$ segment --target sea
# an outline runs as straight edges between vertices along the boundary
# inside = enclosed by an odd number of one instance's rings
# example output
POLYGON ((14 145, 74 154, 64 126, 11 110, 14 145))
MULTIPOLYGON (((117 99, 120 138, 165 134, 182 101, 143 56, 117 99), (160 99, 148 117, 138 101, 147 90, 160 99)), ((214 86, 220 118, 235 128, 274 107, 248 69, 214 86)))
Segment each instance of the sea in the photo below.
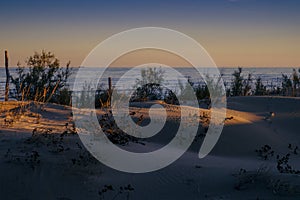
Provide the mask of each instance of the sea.
MULTIPOLYGON (((242 77, 247 78, 250 73, 252 78, 254 80, 260 77, 263 83, 268 88, 280 87, 282 80, 282 73, 290 77, 293 71, 293 68, 284 67, 280 68, 267 68, 259 67, 252 68, 248 67, 246 68, 242 68, 242 77)), ((124 74, 133 68, 125 67, 111 67, 104 70, 102 67, 103 73, 101 78, 99 78, 99 82, 103 87, 107 87, 108 81, 107 82, 108 77, 111 77, 113 86, 117 83, 123 87, 124 91, 128 85, 126 78, 122 78, 124 74)), ((94 76, 98 71, 99 73, 99 68, 89 67, 91 68, 85 68, 84 73, 80 77, 76 76, 79 68, 73 68, 72 73, 68 81, 69 86, 72 90, 74 81, 79 82, 82 86, 89 81, 91 81, 90 76, 94 76)), ((177 67, 173 69, 180 73, 182 77, 189 78, 193 82, 197 84, 203 84, 204 82, 199 74, 194 68, 188 67, 177 67)), ((233 78, 232 74, 237 70, 237 68, 229 67, 220 67, 219 70, 226 88, 230 87, 233 78)), ((0 101, 4 100, 5 87, 6 75, 4 67, 0 67, 0 101)), ((163 74, 164 81, 168 81, 168 84, 175 86, 179 84, 180 78, 174 76, 167 73, 163 74)), ((141 69, 137 69, 133 70, 130 76, 136 79, 141 79, 141 69)), ((9 70, 11 76, 16 77, 17 75, 17 67, 10 67, 9 70)), ((10 98, 13 99, 14 85, 10 82, 10 98)), ((253 87, 255 82, 253 81, 253 87)), ((164 71, 164 68, 161 69, 164 71)))

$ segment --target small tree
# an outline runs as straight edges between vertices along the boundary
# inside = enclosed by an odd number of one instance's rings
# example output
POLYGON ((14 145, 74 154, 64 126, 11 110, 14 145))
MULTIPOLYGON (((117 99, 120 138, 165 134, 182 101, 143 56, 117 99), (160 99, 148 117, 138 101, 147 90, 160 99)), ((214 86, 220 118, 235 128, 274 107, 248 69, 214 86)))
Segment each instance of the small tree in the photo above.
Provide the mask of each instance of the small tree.
POLYGON ((19 100, 32 100, 40 102, 57 101, 57 97, 59 94, 59 90, 67 86, 67 80, 70 74, 70 70, 69 68, 70 62, 68 62, 65 68, 60 67, 59 61, 54 54, 50 52, 43 51, 40 53, 35 52, 33 56, 30 56, 26 62, 26 67, 30 68, 27 70, 18 63, 17 73, 17 77, 12 77, 12 83, 15 85, 17 92, 16 98, 19 100))
POLYGON ((250 74, 248 74, 248 78, 244 80, 243 81, 243 95, 246 96, 250 95, 252 91, 252 75, 250 74))
POLYGON ((282 84, 282 89, 283 95, 289 96, 290 94, 291 96, 292 87, 292 83, 291 79, 287 76, 288 75, 282 74, 282 79, 283 77, 282 84))
POLYGON ((265 84, 264 86, 261 80, 261 77, 258 77, 255 84, 255 90, 254 95, 265 95, 267 93, 266 88, 265 84))
POLYGON ((234 96, 241 96, 243 93, 243 77, 241 76, 242 70, 242 69, 240 66, 236 72, 235 70, 233 74, 232 74, 234 78, 231 86, 231 95, 234 96))
POLYGON ((196 88, 190 77, 188 77, 187 80, 186 85, 183 85, 183 83, 180 83, 182 82, 178 80, 178 84, 181 92, 180 93, 181 98, 187 100, 191 98, 189 97, 196 95, 194 93, 195 88, 196 88), (192 90, 193 88, 194 90, 192 90))
MULTIPOLYGON (((297 87, 299 86, 300 82, 300 78, 298 73, 294 68, 293 71, 292 75, 293 89, 293 94, 291 95, 296 96, 297 96, 297 87)), ((300 73, 300 68, 299 71, 300 73)))

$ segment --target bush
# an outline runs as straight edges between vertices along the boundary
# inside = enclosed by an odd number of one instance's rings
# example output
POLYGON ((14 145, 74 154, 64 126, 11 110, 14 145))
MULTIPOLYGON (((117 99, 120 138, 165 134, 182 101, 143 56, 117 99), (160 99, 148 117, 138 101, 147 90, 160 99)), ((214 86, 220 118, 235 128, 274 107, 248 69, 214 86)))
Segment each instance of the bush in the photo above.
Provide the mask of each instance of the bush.
MULTIPOLYGON (((294 68, 293 70, 292 77, 293 87, 293 91, 292 95, 295 96, 297 96, 297 88, 299 87, 300 83, 300 77, 298 73, 294 68)), ((298 71, 300 72, 300 68, 298 71)))
POLYGON ((282 91, 283 95, 288 96, 290 96, 292 93, 292 82, 288 76, 284 74, 282 74, 282 79, 283 77, 282 84, 282 91))
POLYGON ((249 73, 247 79, 243 79, 245 78, 241 75, 242 73, 242 69, 240 66, 236 72, 235 70, 233 74, 232 74, 234 79, 233 80, 231 85, 231 89, 227 92, 230 96, 246 96, 251 95, 252 91, 252 75, 250 74, 249 73))
POLYGON ((59 91, 58 95, 57 95, 53 98, 55 98, 55 103, 59 103, 58 104, 71 106, 71 97, 72 93, 68 88, 64 88, 60 90, 59 91))
POLYGON ((165 72, 162 69, 152 68, 141 69, 141 79, 137 79, 136 82, 136 89, 131 98, 131 101, 137 101, 158 100, 162 100, 164 97, 164 90, 162 86, 160 85, 163 83, 164 79, 163 77, 165 72))
POLYGON ((256 81, 255 86, 255 90, 254 95, 266 95, 267 93, 266 86, 264 86, 262 82, 260 76, 256 81))
POLYGON ((59 61, 52 52, 48 52, 42 51, 41 53, 37 53, 37 52, 26 61, 26 65, 29 69, 26 73, 25 67, 18 64, 17 73, 18 77, 11 77, 12 82, 15 86, 17 92, 15 98, 19 100, 31 100, 41 102, 57 102, 59 94, 61 89, 67 87, 67 80, 70 74, 70 70, 69 68, 70 62, 68 62, 65 68, 60 67, 59 61))
POLYGON ((237 71, 233 71, 235 72, 231 75, 233 75, 234 79, 232 83, 231 90, 230 94, 233 96, 240 96, 242 95, 243 87, 243 77, 241 76, 242 70, 243 69, 239 67, 237 71))

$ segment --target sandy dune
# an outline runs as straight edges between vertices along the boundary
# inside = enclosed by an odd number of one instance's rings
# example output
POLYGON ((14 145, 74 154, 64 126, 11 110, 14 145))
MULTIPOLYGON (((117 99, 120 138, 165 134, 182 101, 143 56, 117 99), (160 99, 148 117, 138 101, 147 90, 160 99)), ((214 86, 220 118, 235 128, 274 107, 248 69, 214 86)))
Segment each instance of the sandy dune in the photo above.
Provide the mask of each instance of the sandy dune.
MULTIPOLYGON (((198 152, 205 133, 205 128, 208 124, 209 110, 201 109, 201 114, 205 113, 206 119, 199 119, 202 125, 194 142, 188 151, 180 158, 169 166, 159 171, 143 174, 134 174, 119 172, 108 167, 95 160, 84 148, 77 135, 73 133, 72 117, 70 108, 58 105, 46 105, 41 107, 31 106, 18 120, 11 115, 16 107, 13 103, 5 105, 1 103, 0 136, 0 193, 1 199, 58 199, 62 200, 73 199, 139 199, 262 199, 300 199, 300 175, 295 172, 300 169, 300 151, 295 148, 300 146, 299 124, 300 120, 300 98, 264 97, 236 97, 228 99, 228 106, 225 124, 221 137, 212 152, 203 159, 198 159, 198 152), (288 164, 294 169, 294 173, 287 172, 281 173, 277 170, 277 154, 281 158, 290 153, 288 164), (124 189, 120 192, 120 188, 129 185, 135 190, 124 189), (99 194, 106 184, 109 189, 99 194), (260 150, 266 145, 272 148, 265 150, 260 150), (4 119, 15 119, 10 123, 4 119), (110 190, 111 185, 115 190, 110 190)), ((162 147, 176 132, 176 126, 178 114, 176 106, 169 106, 173 112, 162 132, 152 138, 140 140, 140 143, 130 143, 122 148, 127 150, 145 152, 162 147)), ((137 107, 131 109, 135 113, 134 117, 139 118, 142 114, 147 123, 147 109, 142 109, 137 107)), ((104 114, 98 110, 99 115, 104 114)))

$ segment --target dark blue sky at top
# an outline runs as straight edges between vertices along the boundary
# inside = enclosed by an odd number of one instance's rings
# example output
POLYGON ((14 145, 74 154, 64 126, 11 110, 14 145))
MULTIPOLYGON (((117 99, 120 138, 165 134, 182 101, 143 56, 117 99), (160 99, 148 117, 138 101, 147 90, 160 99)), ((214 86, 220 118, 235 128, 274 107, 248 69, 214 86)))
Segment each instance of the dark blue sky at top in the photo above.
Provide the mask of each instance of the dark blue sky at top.
POLYGON ((33 23, 42 23, 54 21, 59 23, 78 22, 92 23, 96 21, 103 21, 114 24, 121 24, 128 21, 141 25, 141 23, 151 23, 153 24, 162 22, 167 23, 173 23, 179 20, 188 23, 192 23, 206 18, 206 22, 221 22, 226 19, 233 20, 238 23, 260 20, 275 20, 282 21, 286 23, 292 23, 299 19, 300 14, 299 10, 300 6, 300 0, 206 0, 194 1, 196 0, 180 1, 176 0, 170 1, 155 0, 147 1, 138 0, 122 1, 118 1, 114 0, 110 1, 88 0, 89 1, 77 0, 54 0, 50 1, 32 0, 21 1, 15 0, 1 2, 0 14, 1 18, 1 23, 5 22, 18 23, 31 21, 33 23))

